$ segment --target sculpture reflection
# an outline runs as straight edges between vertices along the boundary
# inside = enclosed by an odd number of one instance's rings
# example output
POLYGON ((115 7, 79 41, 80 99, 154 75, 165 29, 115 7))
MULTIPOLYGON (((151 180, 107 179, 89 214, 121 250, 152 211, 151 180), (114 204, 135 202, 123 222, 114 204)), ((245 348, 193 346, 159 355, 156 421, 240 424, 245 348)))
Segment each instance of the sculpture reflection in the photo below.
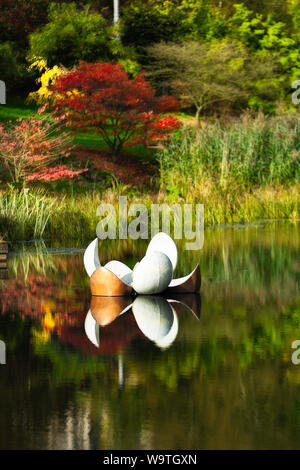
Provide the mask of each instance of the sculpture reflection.
MULTIPOLYGON (((126 323, 126 315, 129 322, 132 317, 136 326, 137 335, 141 334, 157 345, 160 349, 166 349, 173 343, 177 336, 179 328, 178 316, 187 310, 193 314, 199 320, 201 309, 201 298, 199 294, 184 294, 177 295, 175 299, 169 299, 159 296, 138 296, 133 300, 129 297, 92 297, 91 304, 85 320, 85 332, 91 343, 101 350, 101 328, 104 333, 106 327, 116 321, 117 328, 118 319, 122 316, 126 323)), ((113 325, 108 329, 113 328, 113 325)))
POLYGON ((152 297, 148 296, 138 296, 133 303, 132 310, 137 324, 139 328, 146 337, 155 343, 161 348, 165 348, 171 345, 175 339, 178 333, 178 319, 176 313, 171 304, 164 298, 156 296, 152 297))

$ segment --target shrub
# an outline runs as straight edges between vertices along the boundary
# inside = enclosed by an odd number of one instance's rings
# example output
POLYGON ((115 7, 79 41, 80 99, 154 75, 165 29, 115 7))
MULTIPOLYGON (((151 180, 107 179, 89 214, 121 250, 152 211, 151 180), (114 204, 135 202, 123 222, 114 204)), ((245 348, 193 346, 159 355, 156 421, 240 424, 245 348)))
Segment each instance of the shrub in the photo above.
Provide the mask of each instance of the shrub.
POLYGON ((40 88, 36 91, 29 93, 27 100, 30 101, 35 101, 39 105, 43 105, 47 107, 47 103, 51 97, 51 93, 50 88, 55 82, 58 76, 64 73, 66 73, 66 69, 61 68, 55 65, 53 68, 49 68, 46 61, 41 58, 36 58, 34 57, 29 69, 36 69, 42 75, 36 80, 39 85, 40 83, 40 88))
POLYGON ((67 179, 71 178, 85 170, 72 171, 64 165, 57 165, 50 167, 59 160, 70 155, 70 139, 68 135, 64 133, 61 134, 57 133, 57 125, 48 123, 44 121, 29 118, 27 119, 20 119, 14 124, 10 123, 0 126, 1 137, 0 144, 0 173, 3 181, 18 183, 27 181, 38 180, 47 181, 57 179, 67 179))

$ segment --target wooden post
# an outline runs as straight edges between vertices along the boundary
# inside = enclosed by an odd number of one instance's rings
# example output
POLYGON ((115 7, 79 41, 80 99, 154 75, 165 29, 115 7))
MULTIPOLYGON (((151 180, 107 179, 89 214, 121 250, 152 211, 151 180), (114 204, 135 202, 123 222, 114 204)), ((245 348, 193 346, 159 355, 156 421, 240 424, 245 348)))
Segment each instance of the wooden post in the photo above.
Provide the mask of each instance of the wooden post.
POLYGON ((5 242, 0 241, 0 280, 3 279, 8 279, 7 259, 8 251, 8 244, 5 242))

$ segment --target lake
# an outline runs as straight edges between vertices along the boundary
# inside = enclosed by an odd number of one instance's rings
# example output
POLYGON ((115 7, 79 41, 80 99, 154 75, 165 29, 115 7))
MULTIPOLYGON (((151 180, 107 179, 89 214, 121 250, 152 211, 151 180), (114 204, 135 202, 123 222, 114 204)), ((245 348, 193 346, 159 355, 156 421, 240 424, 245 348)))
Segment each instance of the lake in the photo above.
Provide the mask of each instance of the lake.
MULTIPOLYGON (((300 224, 281 221, 260 221, 250 226, 210 227, 206 229, 203 249, 199 251, 184 251, 184 242, 178 243, 179 259, 176 277, 189 273, 199 261, 202 277, 201 295, 178 299, 160 298, 139 301, 131 308, 132 299, 91 301, 89 282, 82 263, 84 249, 69 241, 61 248, 50 242, 35 242, 16 245, 8 260, 9 278, 0 282, 0 337, 4 364, 0 364, 0 449, 300 449, 300 366, 292 363, 292 342, 300 338, 299 251, 300 224), (118 315, 127 306, 127 312, 118 315)), ((125 240, 100 242, 100 258, 103 263, 111 259, 118 259, 132 266, 144 255, 147 242, 125 240)))

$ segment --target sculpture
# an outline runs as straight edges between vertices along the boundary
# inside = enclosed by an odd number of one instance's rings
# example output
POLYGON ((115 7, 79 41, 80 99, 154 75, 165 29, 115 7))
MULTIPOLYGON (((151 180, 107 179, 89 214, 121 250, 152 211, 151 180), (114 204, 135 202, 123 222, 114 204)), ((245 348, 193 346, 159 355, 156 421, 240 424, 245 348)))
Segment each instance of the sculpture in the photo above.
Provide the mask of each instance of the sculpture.
POLYGON ((127 317, 128 321, 133 314, 137 330, 145 337, 156 344, 159 348, 164 349, 168 348, 174 341, 178 333, 179 324, 177 314, 181 313, 186 310, 192 312, 199 320, 201 308, 201 298, 199 294, 185 294, 177 296, 177 299, 167 299, 160 296, 155 296, 141 295, 133 299, 129 297, 115 297, 93 296, 91 302, 90 308, 86 316, 84 327, 86 334, 89 339, 97 348, 101 348, 101 331, 120 317, 127 317))
POLYGON ((105 266, 101 266, 98 254, 98 238, 91 242, 84 254, 84 265, 87 272, 90 277, 90 282, 92 295, 99 296, 124 296, 136 293, 141 295, 158 294, 165 292, 174 294, 179 293, 193 293, 199 290, 201 283, 201 277, 199 263, 191 273, 186 276, 177 279, 173 279, 173 273, 176 267, 178 258, 176 245, 172 239, 166 233, 160 232, 153 237, 148 246, 145 256, 132 270, 122 262, 115 260, 108 262, 105 266))

